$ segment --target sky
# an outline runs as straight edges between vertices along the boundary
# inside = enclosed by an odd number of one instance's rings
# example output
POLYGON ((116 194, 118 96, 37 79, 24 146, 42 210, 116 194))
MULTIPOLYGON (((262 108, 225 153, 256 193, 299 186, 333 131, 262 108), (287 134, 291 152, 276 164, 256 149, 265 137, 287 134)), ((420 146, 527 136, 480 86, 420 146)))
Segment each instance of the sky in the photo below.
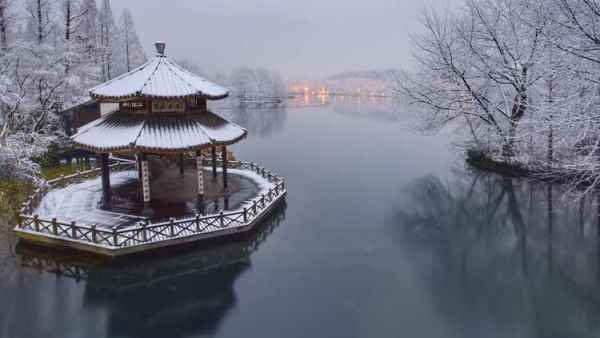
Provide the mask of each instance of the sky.
POLYGON ((166 54, 175 59, 187 59, 197 64, 205 73, 228 72, 239 66, 262 67, 279 71, 287 80, 318 79, 343 71, 395 68, 410 68, 412 61, 410 37, 421 30, 419 15, 423 9, 446 10, 459 7, 462 0, 293 0, 115 0, 111 2, 116 18, 125 7, 132 11, 137 31, 149 57, 154 55, 154 42, 161 39, 167 43, 166 54))

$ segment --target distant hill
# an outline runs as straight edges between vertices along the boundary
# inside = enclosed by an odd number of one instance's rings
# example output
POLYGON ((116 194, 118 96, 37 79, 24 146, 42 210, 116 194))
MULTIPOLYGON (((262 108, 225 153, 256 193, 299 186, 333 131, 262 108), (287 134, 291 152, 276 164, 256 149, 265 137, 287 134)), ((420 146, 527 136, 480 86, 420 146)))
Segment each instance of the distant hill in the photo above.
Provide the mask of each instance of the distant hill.
POLYGON ((348 71, 337 73, 319 80, 299 80, 288 83, 289 92, 302 94, 307 91, 313 94, 325 92, 331 95, 373 96, 389 96, 393 94, 394 83, 395 77, 392 75, 400 71, 396 69, 378 69, 374 70, 348 71))

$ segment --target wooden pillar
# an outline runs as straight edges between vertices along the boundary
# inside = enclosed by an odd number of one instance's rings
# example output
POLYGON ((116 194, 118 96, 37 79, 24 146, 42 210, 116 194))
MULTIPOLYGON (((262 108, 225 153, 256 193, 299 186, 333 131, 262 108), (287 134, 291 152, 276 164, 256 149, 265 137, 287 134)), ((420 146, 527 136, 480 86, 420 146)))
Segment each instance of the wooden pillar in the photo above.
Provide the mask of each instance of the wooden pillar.
POLYGON ((203 164, 203 156, 201 150, 196 151, 196 161, 197 173, 198 195, 198 200, 202 200, 202 199, 204 195, 204 185, 203 164))
POLYGON ((136 168, 138 176, 138 179, 141 183, 142 179, 142 162, 141 164, 142 158, 142 154, 137 154, 136 152, 135 156, 136 164, 136 168))
POLYGON ((145 204, 151 201, 150 197, 149 170, 149 165, 146 154, 141 154, 141 166, 142 180, 141 182, 142 184, 143 200, 145 204))
POLYGON ((216 146, 212 146, 211 148, 212 156, 212 172, 213 180, 216 180, 217 178, 217 155, 216 146))
POLYGON ((226 146, 222 146, 222 164, 223 184, 223 188, 226 189, 227 189, 228 185, 227 174, 227 168, 228 164, 227 155, 226 146))
POLYGON ((101 171, 102 175, 101 178, 102 182, 102 186, 104 198, 106 200, 110 199, 110 174, 109 159, 109 155, 105 153, 101 154, 100 155, 101 171))
POLYGON ((225 211, 229 210, 229 196, 224 196, 224 210, 227 210, 225 211))
POLYGON ((180 175, 183 176, 184 176, 184 155, 183 153, 179 155, 179 159, 180 175))

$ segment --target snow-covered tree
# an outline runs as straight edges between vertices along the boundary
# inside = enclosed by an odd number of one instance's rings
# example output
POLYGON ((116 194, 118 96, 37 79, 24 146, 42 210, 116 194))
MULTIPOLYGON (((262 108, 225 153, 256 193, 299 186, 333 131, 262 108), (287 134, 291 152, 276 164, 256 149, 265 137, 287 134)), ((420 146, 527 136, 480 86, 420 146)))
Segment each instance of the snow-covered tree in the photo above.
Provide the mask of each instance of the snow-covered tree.
POLYGON ((14 38, 14 34, 16 33, 16 26, 15 22, 16 14, 16 0, 0 0, 0 53, 3 53, 7 51, 9 47, 11 42, 14 38))
POLYGON ((124 66, 122 70, 118 70, 118 73, 122 73, 127 72, 136 67, 142 64, 146 61, 146 57, 136 30, 131 12, 127 9, 125 9, 122 14, 119 21, 119 36, 118 38, 121 48, 116 49, 120 56, 120 65, 124 66))
MULTIPOLYGON (((100 14, 94 0, 0 0, 0 168, 31 168, 25 160, 42 151, 47 144, 63 134, 59 111, 88 97, 87 89, 116 74, 116 69, 127 70, 127 59, 130 67, 141 63, 144 58, 130 15, 124 15, 128 30, 127 40, 119 38, 120 31, 116 29, 109 0, 103 0, 100 14), (114 55, 115 51, 121 51, 127 49, 115 44, 126 40, 129 45, 129 55, 120 59, 114 55)), ((31 174, 32 170, 26 169, 27 175, 31 174)))
POLYGON ((25 7, 26 17, 26 35, 29 40, 37 42, 40 45, 45 42, 49 42, 50 35, 55 27, 53 19, 54 11, 49 0, 26 0, 25 7))
POLYGON ((114 77, 114 73, 113 69, 115 65, 114 54, 116 41, 115 36, 117 36, 117 31, 113 12, 111 7, 110 0, 103 0, 102 3, 99 14, 100 38, 101 58, 103 77, 105 81, 114 77))
POLYGON ((457 120, 463 120, 469 127, 474 139, 480 141, 483 134, 493 144, 501 144, 503 156, 512 156, 518 126, 529 109, 530 89, 539 79, 538 62, 542 48, 541 33, 546 23, 543 18, 534 18, 529 22, 522 21, 520 15, 526 5, 525 1, 503 0, 469 0, 464 11, 458 17, 441 17, 433 13, 426 13, 423 18, 426 33, 417 37, 415 43, 419 55, 420 71, 416 76, 407 77, 398 83, 402 91, 415 103, 423 108, 431 127, 438 128, 457 120))
POLYGON ((282 103, 286 91, 284 82, 280 74, 274 71, 262 68, 255 69, 247 67, 241 67, 234 70, 229 78, 228 83, 232 90, 232 97, 241 105, 251 104, 254 105, 262 105, 267 104, 274 105, 278 105, 282 103))
POLYGON ((600 124, 599 118, 600 94, 598 66, 600 62, 600 35, 595 31, 600 25, 600 6, 595 1, 581 0, 467 0, 463 10, 443 16, 433 13, 426 13, 423 18, 425 33, 414 37, 418 66, 417 72, 406 72, 395 81, 399 94, 419 108, 426 129, 435 130, 450 125, 461 127, 469 135, 464 144, 500 161, 510 161, 552 176, 568 174, 580 181, 593 182, 592 186, 600 184, 600 124))

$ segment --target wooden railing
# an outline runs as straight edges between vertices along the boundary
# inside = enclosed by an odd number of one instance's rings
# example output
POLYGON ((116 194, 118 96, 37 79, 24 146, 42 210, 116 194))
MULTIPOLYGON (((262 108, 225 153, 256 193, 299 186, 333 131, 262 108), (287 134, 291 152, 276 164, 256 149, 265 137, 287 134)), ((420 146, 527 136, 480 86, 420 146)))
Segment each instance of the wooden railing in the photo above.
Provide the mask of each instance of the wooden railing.
MULTIPOLYGON (((270 186, 267 191, 244 203, 244 207, 232 212, 220 212, 216 214, 204 215, 197 214, 193 217, 174 219, 164 222, 151 223, 147 221, 133 226, 120 229, 108 229, 94 225, 79 225, 74 222, 68 223, 62 222, 54 218, 50 220, 41 218, 37 215, 32 215, 31 211, 50 187, 36 189, 29 200, 25 203, 17 219, 16 231, 26 232, 40 236, 56 238, 112 249, 133 247, 204 234, 209 234, 240 229, 250 225, 286 193, 285 179, 253 162, 227 161, 228 168, 254 172, 269 182, 270 186)), ((57 186, 98 172, 98 168, 67 176, 48 182, 50 186, 57 186)), ((117 169, 124 165, 117 163, 112 166, 117 169)), ((210 165, 209 159, 204 165, 210 165)), ((219 159, 218 164, 223 165, 219 159)))

